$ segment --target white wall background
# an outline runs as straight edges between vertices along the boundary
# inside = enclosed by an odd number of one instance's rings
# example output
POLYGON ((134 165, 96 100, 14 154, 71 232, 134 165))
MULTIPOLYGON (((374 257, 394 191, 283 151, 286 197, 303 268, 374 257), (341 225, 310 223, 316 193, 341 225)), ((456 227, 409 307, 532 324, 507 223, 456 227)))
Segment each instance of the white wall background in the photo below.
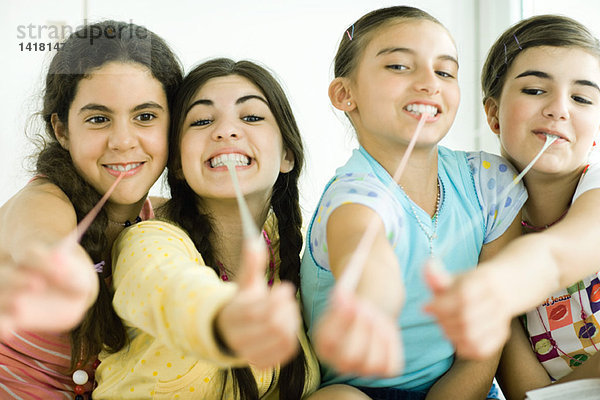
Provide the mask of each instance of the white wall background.
MULTIPOLYGON (((46 65, 53 52, 21 51, 19 43, 48 42, 48 27, 38 36, 37 27, 67 25, 74 28, 82 24, 83 20, 94 21, 107 18, 124 20, 145 26, 165 38, 181 59, 187 72, 200 61, 217 56, 254 60, 266 65, 277 74, 284 85, 305 140, 307 155, 307 167, 302 180, 302 203, 306 215, 311 213, 325 184, 337 166, 342 164, 355 146, 354 136, 343 116, 333 110, 327 97, 327 88, 332 76, 332 60, 342 33, 356 18, 373 9, 399 3, 387 0, 253 0, 206 1, 202 0, 167 1, 163 0, 68 0, 47 2, 42 0, 0 0, 0 54, 4 55, 0 67, 1 85, 0 107, 4 117, 0 134, 0 204, 4 202, 25 184, 31 174, 26 169, 26 157, 35 151, 25 135, 40 132, 41 126, 30 116, 40 109, 40 96, 46 65), (34 26, 33 35, 18 39, 18 26, 34 26)), ((524 16, 548 12, 566 13, 593 28, 600 25, 594 18, 600 14, 600 1, 571 0, 568 6, 557 0, 422 0, 403 2, 424 9, 439 19, 453 34, 459 49, 460 68, 459 79, 463 98, 455 124, 442 144, 457 149, 482 149, 497 152, 497 143, 484 122, 479 89, 479 70, 489 46, 501 31, 524 16)), ((159 182, 152 189, 152 194, 167 196, 167 192, 159 182)))

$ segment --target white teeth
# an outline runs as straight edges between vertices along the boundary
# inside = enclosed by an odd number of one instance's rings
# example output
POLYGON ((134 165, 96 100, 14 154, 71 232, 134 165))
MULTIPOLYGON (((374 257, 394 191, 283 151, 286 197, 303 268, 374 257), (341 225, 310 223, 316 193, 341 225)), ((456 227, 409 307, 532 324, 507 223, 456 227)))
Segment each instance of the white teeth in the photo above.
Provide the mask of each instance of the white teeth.
POLYGON ((113 165, 107 164, 106 167, 112 170, 120 172, 126 172, 138 167, 143 163, 131 163, 133 164, 120 165, 122 164, 117 165, 113 165))
POLYGON ((236 153, 230 153, 228 154, 222 154, 211 159, 210 162, 211 167, 214 168, 224 166, 226 161, 233 161, 236 166, 246 166, 250 164, 250 159, 242 154, 236 153))
POLYGON ((549 139, 553 139, 555 140, 560 139, 560 137, 556 135, 547 133, 544 133, 544 135, 546 135, 549 139))
POLYGON ((420 115, 421 114, 426 113, 432 116, 435 116, 438 112, 438 111, 437 107, 429 105, 419 104, 410 104, 406 106, 406 110, 412 113, 420 115))

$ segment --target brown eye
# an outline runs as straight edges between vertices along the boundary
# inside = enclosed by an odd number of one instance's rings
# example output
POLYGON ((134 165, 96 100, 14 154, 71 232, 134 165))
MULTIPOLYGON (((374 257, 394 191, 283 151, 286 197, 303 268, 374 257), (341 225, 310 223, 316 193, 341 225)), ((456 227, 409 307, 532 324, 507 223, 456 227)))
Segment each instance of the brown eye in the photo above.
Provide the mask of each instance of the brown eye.
POLYGON ((151 121, 156 118, 156 115, 155 115, 151 113, 143 113, 136 117, 136 119, 142 122, 147 122, 151 121))
POLYGON ((94 116, 89 118, 84 122, 88 122, 94 124, 101 124, 105 123, 109 121, 109 119, 103 116, 94 116))

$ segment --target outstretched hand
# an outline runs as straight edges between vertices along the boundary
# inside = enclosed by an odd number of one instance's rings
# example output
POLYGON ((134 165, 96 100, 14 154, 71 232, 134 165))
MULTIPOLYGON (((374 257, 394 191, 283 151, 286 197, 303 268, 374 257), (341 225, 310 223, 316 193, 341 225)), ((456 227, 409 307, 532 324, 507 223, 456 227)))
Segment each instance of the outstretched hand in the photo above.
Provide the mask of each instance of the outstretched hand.
POLYGON ((433 297, 430 303, 425 307, 425 311, 435 316, 449 339, 455 346, 457 355, 465 358, 483 360, 500 350, 509 337, 511 316, 506 306, 506 296, 501 289, 503 285, 494 274, 494 270, 487 268, 480 268, 455 277, 451 276, 437 260, 429 260, 425 270, 425 280, 433 293, 433 297))
POLYGON ((52 248, 44 245, 32 245, 24 252, 19 260, 0 260, 0 337, 6 337, 11 331, 16 329, 33 331, 60 332, 68 331, 75 327, 82 319, 98 294, 98 277, 89 258, 83 249, 77 245, 64 242, 52 248))
POLYGON ((284 364, 297 354, 299 347, 297 335, 301 320, 294 285, 284 282, 270 289, 265 279, 265 272, 267 264, 267 252, 261 237, 253 241, 245 241, 242 251, 242 265, 238 281, 239 289, 233 300, 223 307, 216 320, 216 327, 224 342, 235 355, 245 359, 252 365, 261 369, 272 367, 278 364, 284 364))
POLYGON ((389 377, 399 375, 403 367, 403 354, 399 329, 396 321, 382 311, 363 300, 357 298, 354 293, 337 286, 334 290, 328 306, 315 327, 314 341, 315 349, 320 359, 335 368, 339 373, 366 376, 378 376, 389 377))

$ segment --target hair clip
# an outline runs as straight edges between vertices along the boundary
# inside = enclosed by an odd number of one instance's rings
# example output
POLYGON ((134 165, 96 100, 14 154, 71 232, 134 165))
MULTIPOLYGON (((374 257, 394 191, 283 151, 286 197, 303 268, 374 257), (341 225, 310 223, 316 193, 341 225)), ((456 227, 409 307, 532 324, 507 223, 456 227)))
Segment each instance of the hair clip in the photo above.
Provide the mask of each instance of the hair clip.
POLYGON ((105 264, 105 261, 101 261, 93 266, 95 270, 97 273, 101 273, 103 272, 103 268, 105 264))
POLYGON ((523 50, 516 36, 516 34, 513 34, 513 36, 517 44, 519 49, 522 50, 523 50))
POLYGON ((354 23, 352 26, 352 33, 349 32, 349 28, 346 32, 350 40, 353 40, 354 30, 354 23))
POLYGON ((504 51, 505 61, 505 65, 507 65, 507 47, 505 43, 504 46, 504 51))

